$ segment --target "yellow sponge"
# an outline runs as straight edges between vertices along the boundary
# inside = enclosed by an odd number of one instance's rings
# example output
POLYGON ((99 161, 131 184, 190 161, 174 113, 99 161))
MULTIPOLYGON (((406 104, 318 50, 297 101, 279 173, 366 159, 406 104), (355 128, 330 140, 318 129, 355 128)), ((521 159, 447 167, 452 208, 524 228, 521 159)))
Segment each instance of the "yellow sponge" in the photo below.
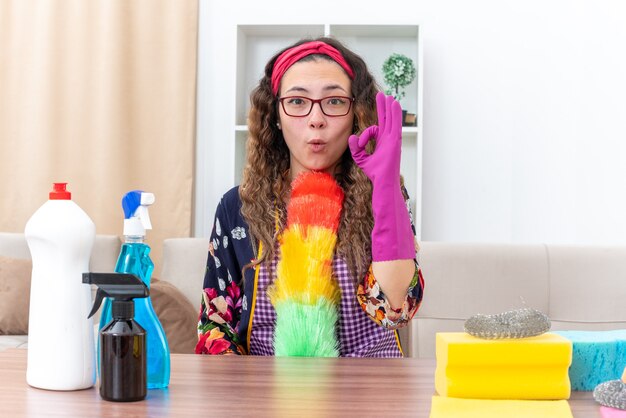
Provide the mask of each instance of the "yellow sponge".
POLYGON ((567 401, 563 400, 552 401, 512 400, 487 400, 463 399, 433 396, 432 400, 430 418, 501 418, 505 417, 528 418, 572 418, 572 414, 567 401))
POLYGON ((437 365, 435 375, 435 386, 438 393, 443 396, 483 399, 568 399, 570 395, 570 384, 568 369, 572 359, 572 342, 561 336, 549 333, 522 339, 487 340, 474 337, 466 333, 436 333, 436 349, 437 365))

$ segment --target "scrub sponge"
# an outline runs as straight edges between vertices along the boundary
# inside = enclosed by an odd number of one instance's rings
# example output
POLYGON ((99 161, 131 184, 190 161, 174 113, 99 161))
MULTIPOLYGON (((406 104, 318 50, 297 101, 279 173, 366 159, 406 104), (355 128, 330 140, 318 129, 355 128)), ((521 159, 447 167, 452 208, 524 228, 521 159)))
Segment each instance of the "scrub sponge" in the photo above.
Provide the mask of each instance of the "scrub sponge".
POLYGON ((570 394, 570 386, 568 371, 572 356, 572 343, 565 338, 551 333, 522 339, 506 340, 486 340, 474 337, 466 333, 436 333, 436 349, 437 365, 435 375, 435 386, 438 393, 442 396, 483 399, 568 399, 570 394))
POLYGON ((566 400, 550 401, 514 400, 483 400, 451 398, 447 397, 433 396, 432 401, 430 418, 501 418, 505 417, 526 418, 572 418, 572 414, 569 406, 566 400))
POLYGON ((560 331, 556 333, 572 341, 573 345, 573 358, 569 373, 572 389, 578 391, 591 391, 602 382, 619 379, 626 364, 626 330, 615 330, 611 331, 560 331))

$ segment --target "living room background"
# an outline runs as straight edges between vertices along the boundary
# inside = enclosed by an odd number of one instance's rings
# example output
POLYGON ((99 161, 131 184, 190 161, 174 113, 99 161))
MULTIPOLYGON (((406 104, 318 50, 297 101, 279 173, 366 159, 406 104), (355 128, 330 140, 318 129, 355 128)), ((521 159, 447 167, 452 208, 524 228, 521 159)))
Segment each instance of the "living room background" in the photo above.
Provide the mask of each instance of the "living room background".
POLYGON ((418 25, 423 49, 423 166, 421 239, 437 241, 608 245, 623 244, 626 233, 626 194, 624 190, 626 143, 626 124, 622 123, 626 112, 626 55, 621 52, 626 41, 626 3, 618 0, 499 1, 495 0, 400 1, 381 7, 379 2, 367 0, 357 2, 316 1, 303 8, 287 0, 270 2, 221 2, 205 1, 200 3, 200 61, 198 105, 206 110, 198 113, 198 138, 195 234, 206 235, 211 228, 217 198, 235 182, 221 172, 223 155, 213 153, 213 144, 224 140, 209 135, 223 123, 230 127, 236 122, 212 111, 217 105, 233 113, 235 92, 234 55, 237 48, 237 25, 310 25, 322 23, 333 25, 418 25))
MULTIPOLYGON (((626 41, 626 4, 618 0, 494 1, 400 1, 385 9, 372 0, 341 2, 319 0, 305 9, 292 2, 143 1, 41 2, 17 0, 0 2, 0 173, 4 195, 0 203, 0 231, 22 232, 27 219, 43 202, 53 181, 67 181, 75 199, 96 222, 98 234, 121 234, 120 197, 128 190, 139 187, 156 193, 157 201, 150 211, 155 228, 148 237, 158 264, 161 239, 167 237, 208 236, 217 198, 235 183, 222 175, 213 163, 227 144, 210 135, 222 108, 216 107, 211 95, 224 89, 235 92, 232 76, 223 77, 223 60, 236 46, 233 28, 242 24, 362 24, 419 25, 423 52, 423 179, 422 202, 422 240, 605 245, 622 244, 626 234, 623 156, 626 152, 626 100, 626 56, 621 52, 626 41), (206 54, 211 42, 221 48, 219 55, 206 54)), ((221 97, 221 105, 228 109, 230 97, 221 97)))

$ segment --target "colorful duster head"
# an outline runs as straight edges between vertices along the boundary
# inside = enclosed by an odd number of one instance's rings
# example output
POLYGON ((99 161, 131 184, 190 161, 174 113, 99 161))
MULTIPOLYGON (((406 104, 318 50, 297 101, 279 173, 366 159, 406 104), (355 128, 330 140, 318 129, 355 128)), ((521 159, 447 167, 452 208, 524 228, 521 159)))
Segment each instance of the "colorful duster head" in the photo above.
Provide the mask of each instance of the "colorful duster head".
POLYGON ((340 297, 338 285, 332 275, 332 264, 344 195, 342 190, 333 178, 328 174, 316 172, 308 172, 300 175, 294 180, 287 210, 287 227, 280 239, 280 258, 277 268, 277 278, 273 286, 268 289, 268 295, 277 312, 277 320, 274 339, 275 354, 279 356, 338 356, 338 345, 336 337, 337 309, 340 297))
POLYGON ((287 226, 300 225, 304 227, 315 226, 323 227, 336 234, 338 228, 344 196, 343 191, 332 177, 326 173, 316 172, 301 173, 292 183, 292 188, 288 210, 287 226))

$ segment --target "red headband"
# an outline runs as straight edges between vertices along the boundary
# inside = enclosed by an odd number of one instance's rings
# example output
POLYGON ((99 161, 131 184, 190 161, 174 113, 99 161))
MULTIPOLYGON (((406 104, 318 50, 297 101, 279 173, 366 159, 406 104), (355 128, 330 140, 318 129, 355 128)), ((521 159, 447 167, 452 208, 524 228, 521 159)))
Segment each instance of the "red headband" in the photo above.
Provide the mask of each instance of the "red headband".
POLYGON ((280 82, 286 71, 296 62, 309 55, 318 54, 327 55, 340 65, 346 72, 351 79, 354 79, 354 72, 340 52, 332 46, 320 41, 313 41, 304 43, 284 51, 276 60, 273 67, 272 78, 272 92, 277 95, 280 82))

